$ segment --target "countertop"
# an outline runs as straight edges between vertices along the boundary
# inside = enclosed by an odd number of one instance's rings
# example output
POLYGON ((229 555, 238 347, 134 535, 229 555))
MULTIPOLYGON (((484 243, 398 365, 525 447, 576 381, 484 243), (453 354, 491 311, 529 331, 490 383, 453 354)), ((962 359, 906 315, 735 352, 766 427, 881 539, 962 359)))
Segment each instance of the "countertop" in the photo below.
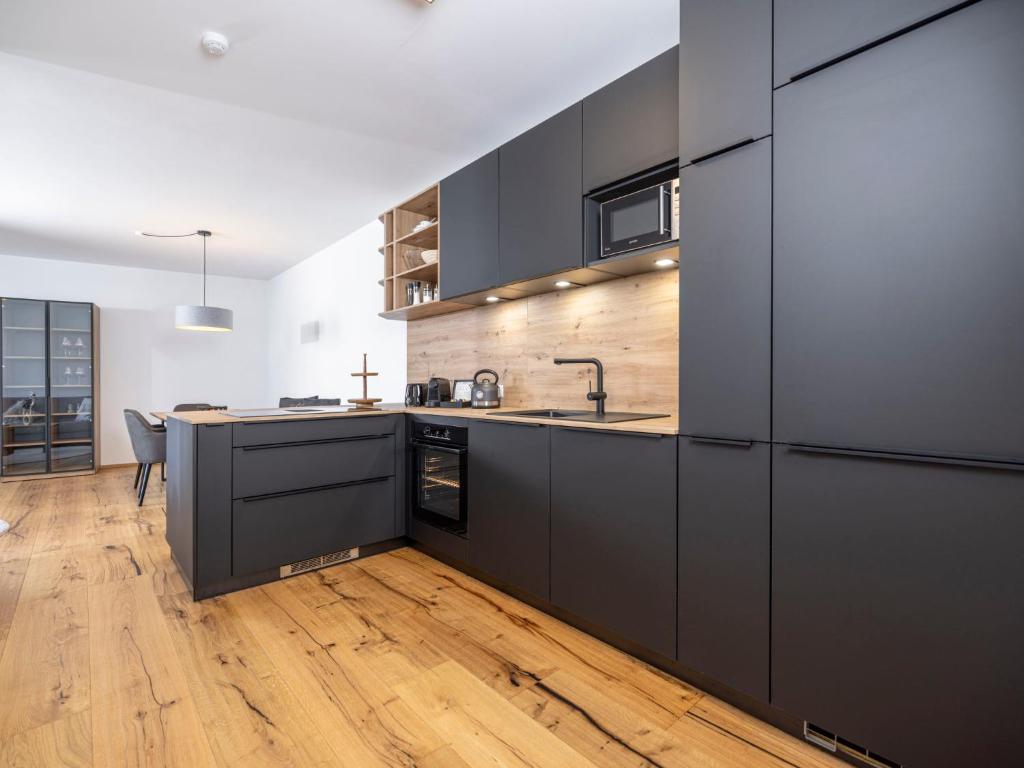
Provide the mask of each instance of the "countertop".
POLYGON ((196 425, 267 422, 335 418, 366 418, 403 413, 420 416, 486 420, 513 423, 532 423, 592 430, 672 435, 678 434, 678 418, 671 416, 662 418, 612 423, 576 422, 563 419, 528 418, 506 416, 504 412, 536 409, 526 406, 519 406, 502 409, 440 408, 410 407, 384 404, 380 410, 352 411, 341 413, 305 413, 266 417, 239 418, 231 416, 222 411, 204 411, 168 413, 165 417, 196 425))

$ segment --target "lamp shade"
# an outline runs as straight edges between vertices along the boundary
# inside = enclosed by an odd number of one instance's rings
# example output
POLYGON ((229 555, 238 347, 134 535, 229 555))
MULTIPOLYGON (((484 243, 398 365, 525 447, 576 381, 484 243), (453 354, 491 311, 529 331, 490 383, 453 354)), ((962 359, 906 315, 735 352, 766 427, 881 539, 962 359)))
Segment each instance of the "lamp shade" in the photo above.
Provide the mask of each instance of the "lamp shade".
POLYGON ((201 305, 178 305, 175 309, 175 328, 183 330, 222 332, 229 332, 233 330, 233 313, 230 309, 201 305))

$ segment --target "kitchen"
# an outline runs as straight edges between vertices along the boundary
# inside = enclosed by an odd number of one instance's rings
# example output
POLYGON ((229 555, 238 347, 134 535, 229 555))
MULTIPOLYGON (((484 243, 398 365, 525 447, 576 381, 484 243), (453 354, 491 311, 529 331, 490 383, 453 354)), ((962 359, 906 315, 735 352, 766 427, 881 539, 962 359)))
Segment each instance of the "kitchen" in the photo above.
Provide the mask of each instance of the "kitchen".
MULTIPOLYGON (((374 348, 362 349, 361 394, 344 404, 166 412, 166 537, 171 565, 159 573, 184 585, 169 602, 184 616, 240 617, 270 656, 298 653, 298 672, 263 669, 293 694, 344 699, 331 685, 354 669, 364 726, 382 741, 338 764, 753 765, 912 767, 1015 764, 1020 739, 1003 723, 1024 705, 1022 566, 1016 544, 1024 530, 1024 415, 1018 386, 1024 355, 1015 331, 1024 323, 1021 158, 1024 5, 1007 0, 820 3, 681 0, 678 43, 386 209, 378 223, 376 315, 405 329, 404 402, 382 402, 374 348), (480 678, 494 698, 462 700, 480 678)), ((332 743, 330 713, 312 716, 336 755, 360 739, 357 726, 332 743)))

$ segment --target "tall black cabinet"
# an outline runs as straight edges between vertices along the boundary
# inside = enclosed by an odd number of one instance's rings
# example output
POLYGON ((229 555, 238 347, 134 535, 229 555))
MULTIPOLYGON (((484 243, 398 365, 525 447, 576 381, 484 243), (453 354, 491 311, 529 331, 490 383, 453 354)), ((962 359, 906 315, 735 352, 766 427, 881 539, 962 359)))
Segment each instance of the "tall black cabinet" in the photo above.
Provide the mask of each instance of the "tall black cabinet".
POLYGON ((0 475, 5 479, 54 475, 71 472, 90 472, 96 469, 98 394, 98 309, 89 303, 3 298, 0 302, 0 383, 2 422, 0 429, 0 475))

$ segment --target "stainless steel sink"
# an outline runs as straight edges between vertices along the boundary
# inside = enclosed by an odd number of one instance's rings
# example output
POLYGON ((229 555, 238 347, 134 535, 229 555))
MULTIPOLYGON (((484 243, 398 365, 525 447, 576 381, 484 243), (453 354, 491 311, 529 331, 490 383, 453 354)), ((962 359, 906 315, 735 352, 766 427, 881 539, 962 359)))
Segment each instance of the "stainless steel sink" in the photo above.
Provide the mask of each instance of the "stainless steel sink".
POLYGON ((501 412, 503 411, 492 412, 487 415, 506 416, 516 418, 537 418, 596 423, 611 423, 660 418, 667 416, 669 414, 654 414, 619 412, 610 412, 600 415, 593 411, 558 409, 549 409, 545 410, 533 410, 501 412))

